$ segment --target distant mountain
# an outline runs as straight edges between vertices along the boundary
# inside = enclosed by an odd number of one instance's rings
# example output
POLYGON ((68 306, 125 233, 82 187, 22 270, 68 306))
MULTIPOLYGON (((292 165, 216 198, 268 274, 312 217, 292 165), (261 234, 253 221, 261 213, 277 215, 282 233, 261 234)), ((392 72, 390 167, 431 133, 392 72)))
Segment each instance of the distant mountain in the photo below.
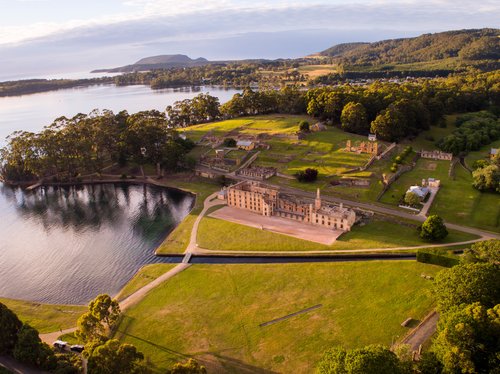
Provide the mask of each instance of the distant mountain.
POLYGON ((206 59, 201 57, 196 59, 192 59, 186 55, 178 54, 173 55, 160 55, 143 58, 133 64, 115 68, 94 70, 92 73, 107 72, 124 72, 145 71, 157 69, 163 69, 177 67, 183 67, 200 66, 212 63, 206 59))
POLYGON ((332 57, 338 62, 348 65, 378 65, 395 63, 403 64, 433 61, 453 58, 459 60, 473 61, 484 60, 493 60, 497 63, 500 58, 500 29, 477 29, 450 31, 431 34, 425 34, 417 37, 386 40, 372 43, 348 43, 336 45, 321 52, 316 55, 332 57))

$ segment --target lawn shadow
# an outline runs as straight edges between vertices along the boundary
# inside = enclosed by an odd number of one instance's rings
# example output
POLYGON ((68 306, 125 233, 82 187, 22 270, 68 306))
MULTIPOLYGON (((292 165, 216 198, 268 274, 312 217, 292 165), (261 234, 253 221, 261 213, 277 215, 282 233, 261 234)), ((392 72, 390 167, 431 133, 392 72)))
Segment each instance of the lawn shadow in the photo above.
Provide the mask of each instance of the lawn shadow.
POLYGON ((157 349, 175 356, 183 358, 188 358, 193 357, 171 349, 148 340, 135 335, 131 334, 125 331, 128 329, 128 325, 132 322, 133 318, 128 317, 124 317, 129 319, 128 324, 127 324, 125 329, 121 329, 116 331, 115 334, 121 334, 121 336, 126 336, 145 343, 154 347, 157 349))
POLYGON ((412 329, 413 328, 417 327, 419 325, 421 321, 416 319, 411 319, 411 320, 405 327, 412 329))
POLYGON ((279 372, 266 369, 249 364, 241 360, 231 357, 218 354, 213 354, 213 356, 219 360, 221 366, 229 368, 231 372, 235 372, 241 374, 274 374, 279 372))

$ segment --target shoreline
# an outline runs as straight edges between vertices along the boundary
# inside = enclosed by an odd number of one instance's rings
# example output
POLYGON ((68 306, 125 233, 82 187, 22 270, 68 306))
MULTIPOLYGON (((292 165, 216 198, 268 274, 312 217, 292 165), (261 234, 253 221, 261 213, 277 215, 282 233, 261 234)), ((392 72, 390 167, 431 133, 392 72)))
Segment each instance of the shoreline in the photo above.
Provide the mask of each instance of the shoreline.
MULTIPOLYGON (((194 199, 189 211, 179 224, 180 225, 190 214, 195 207, 198 194, 193 191, 179 187, 159 183, 154 177, 148 177, 144 178, 140 177, 123 179, 118 177, 111 177, 108 179, 90 180, 86 180, 71 182, 38 182, 34 181, 28 182, 7 182, 0 178, 0 182, 8 186, 22 188, 26 190, 31 186, 36 186, 33 190, 45 187, 74 187, 86 185, 112 184, 123 183, 131 185, 148 185, 177 191, 192 195, 194 199)), ((11 298, 0 295, 0 298, 3 298, 25 302, 48 305, 72 305, 77 306, 86 305, 88 304, 65 304, 49 303, 26 299, 11 298)), ((175 229, 175 228, 169 232, 153 250, 153 254, 155 257, 162 258, 156 252, 160 246, 170 235, 175 229)), ((151 264, 143 264, 121 288, 125 287, 136 274, 145 266, 151 264)))

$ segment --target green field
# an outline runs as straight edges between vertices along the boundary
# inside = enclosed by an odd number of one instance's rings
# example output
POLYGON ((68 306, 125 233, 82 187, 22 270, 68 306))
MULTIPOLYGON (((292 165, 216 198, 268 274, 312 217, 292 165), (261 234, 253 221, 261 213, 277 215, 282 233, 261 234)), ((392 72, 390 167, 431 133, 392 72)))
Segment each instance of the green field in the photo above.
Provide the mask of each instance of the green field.
POLYGON ((302 120, 315 121, 309 117, 301 115, 269 115, 265 116, 245 117, 222 121, 192 126, 179 130, 186 133, 189 138, 197 143, 205 134, 210 133, 211 135, 220 137, 225 136, 230 136, 236 132, 248 135, 256 135, 262 133, 266 133, 271 135, 282 134, 294 134, 298 129, 298 123, 302 120))
POLYGON ((120 291, 114 298, 118 300, 122 300, 126 298, 132 294, 136 291, 148 284, 163 274, 167 272, 176 266, 173 264, 150 264, 142 267, 124 287, 120 291))
POLYGON ((33 302, 0 298, 0 302, 4 304, 18 315, 19 319, 37 329, 41 333, 53 332, 62 329, 70 328, 76 326, 76 322, 80 315, 87 311, 87 307, 78 305, 66 305, 44 304, 33 302))
MULTIPOLYGON (((204 217, 199 226, 197 243, 203 248, 212 250, 229 251, 308 251, 389 248, 409 246, 419 246, 427 244, 419 238, 415 227, 410 227, 389 222, 375 220, 363 226, 354 226, 351 232, 343 234, 333 245, 329 246, 288 236, 209 217, 204 217)), ((478 238, 470 234, 451 231, 449 236, 442 243, 448 243, 464 241, 478 238)))
POLYGON ((449 222, 471 226, 493 231, 500 231, 500 207, 498 194, 490 193, 482 193, 472 187, 472 175, 459 164, 455 166, 455 179, 448 176, 450 161, 440 161, 424 159, 418 159, 416 168, 411 171, 402 175, 389 189, 382 197, 381 202, 397 205, 401 197, 411 185, 420 185, 423 178, 433 177, 441 180, 441 187, 431 207, 430 214, 438 214, 449 222))
POLYGON ((389 345, 408 331, 399 324, 409 317, 421 320, 434 305, 429 293, 431 282, 420 277, 422 273, 434 275, 439 267, 408 261, 373 262, 358 263, 259 265, 195 265, 153 290, 137 305, 126 312, 116 335, 124 341, 136 345, 159 371, 163 372, 176 361, 192 357, 208 366, 209 372, 258 373, 281 372, 310 373, 323 352, 333 345, 340 344, 350 347, 359 347, 374 343, 389 345), (264 327, 258 325, 319 304, 323 305, 315 310, 264 327))
POLYGON ((482 159, 485 160, 489 160, 490 156, 490 152, 491 148, 500 148, 500 140, 498 140, 488 145, 481 147, 481 149, 477 151, 471 152, 467 155, 465 159, 468 166, 468 167, 472 169, 472 168, 474 161, 482 159))

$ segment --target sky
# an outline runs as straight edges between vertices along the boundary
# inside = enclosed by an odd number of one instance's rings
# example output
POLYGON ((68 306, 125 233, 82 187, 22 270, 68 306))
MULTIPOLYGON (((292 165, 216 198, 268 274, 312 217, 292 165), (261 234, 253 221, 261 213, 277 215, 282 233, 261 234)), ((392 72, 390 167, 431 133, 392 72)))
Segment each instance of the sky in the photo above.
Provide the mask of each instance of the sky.
POLYGON ((425 33, 461 29, 491 27, 498 28, 500 24, 500 2, 496 0, 469 1, 461 0, 287 0, 27 0, 0 0, 0 80, 23 76, 28 77, 64 73, 87 72, 93 69, 126 65, 148 56, 160 54, 186 54, 193 58, 204 57, 213 60, 253 58, 294 58, 317 52, 342 42, 373 41, 390 38, 415 36, 425 33))

